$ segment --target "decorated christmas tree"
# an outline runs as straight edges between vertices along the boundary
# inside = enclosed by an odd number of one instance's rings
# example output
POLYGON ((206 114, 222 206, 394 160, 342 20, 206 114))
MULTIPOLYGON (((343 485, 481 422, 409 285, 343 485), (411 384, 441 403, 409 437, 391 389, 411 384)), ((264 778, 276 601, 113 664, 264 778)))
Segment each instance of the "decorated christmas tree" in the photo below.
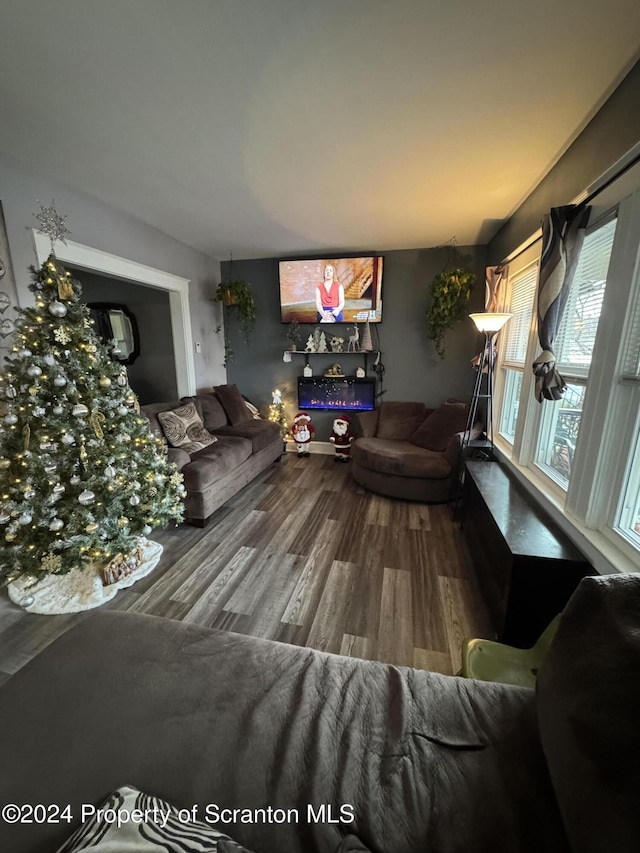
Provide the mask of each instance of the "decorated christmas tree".
MULTIPOLYGON (((40 270, 32 269, 35 306, 19 310, 13 347, 0 380, 0 399, 3 403, 3 415, 0 419, 0 579, 8 581, 27 574, 39 578, 52 574, 64 574, 85 564, 114 565, 120 554, 123 564, 135 567, 140 539, 155 528, 182 519, 183 478, 169 462, 161 439, 154 437, 129 385, 125 369, 111 359, 108 349, 97 339, 87 306, 80 301, 81 287, 51 254, 40 270)), ((38 218, 53 241, 67 233, 53 205, 38 218)))

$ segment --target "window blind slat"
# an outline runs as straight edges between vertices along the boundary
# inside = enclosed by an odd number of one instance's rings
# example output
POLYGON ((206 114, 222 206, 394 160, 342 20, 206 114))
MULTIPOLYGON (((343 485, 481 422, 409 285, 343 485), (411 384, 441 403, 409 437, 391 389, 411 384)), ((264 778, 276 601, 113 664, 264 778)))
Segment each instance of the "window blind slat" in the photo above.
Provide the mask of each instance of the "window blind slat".
POLYGON ((503 361, 504 365, 524 366, 533 310, 538 271, 538 265, 534 264, 515 276, 511 282, 511 297, 508 310, 513 316, 504 328, 503 361))
POLYGON ((586 368, 590 366, 606 285, 606 280, 617 220, 613 219, 586 236, 554 348, 558 364, 570 372, 572 367, 579 368, 586 368))

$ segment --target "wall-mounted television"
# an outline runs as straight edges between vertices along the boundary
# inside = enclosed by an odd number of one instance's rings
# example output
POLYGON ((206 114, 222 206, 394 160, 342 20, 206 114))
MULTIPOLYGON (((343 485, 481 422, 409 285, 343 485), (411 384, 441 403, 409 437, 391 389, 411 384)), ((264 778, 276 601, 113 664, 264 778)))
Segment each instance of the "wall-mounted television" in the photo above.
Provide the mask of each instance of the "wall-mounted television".
POLYGON ((383 257, 359 257, 355 258, 328 258, 312 260, 284 260, 279 263, 279 274, 281 317, 283 323, 333 323, 337 322, 350 323, 380 322, 382 318, 382 279, 383 257))
POLYGON ((321 377, 306 378, 298 377, 298 407, 302 410, 310 409, 356 411, 366 411, 375 409, 376 389, 376 379, 348 377, 339 378, 321 377))

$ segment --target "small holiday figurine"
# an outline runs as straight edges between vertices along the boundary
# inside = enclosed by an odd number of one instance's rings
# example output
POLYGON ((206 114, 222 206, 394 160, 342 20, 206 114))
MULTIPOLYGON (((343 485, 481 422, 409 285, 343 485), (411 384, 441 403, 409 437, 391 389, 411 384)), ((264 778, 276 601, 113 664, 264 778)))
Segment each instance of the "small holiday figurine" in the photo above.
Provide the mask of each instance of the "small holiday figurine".
POLYGON ((292 433, 293 438, 297 446, 297 450, 298 456, 307 457, 310 455, 309 450, 309 445, 315 433, 315 429, 311 423, 311 418, 307 413, 299 412, 293 420, 292 433))
POLYGON ((348 415, 341 415, 334 420, 332 433, 330 437, 330 442, 334 445, 335 451, 334 461, 346 463, 349 462, 351 445, 353 438, 350 429, 350 419, 348 415))

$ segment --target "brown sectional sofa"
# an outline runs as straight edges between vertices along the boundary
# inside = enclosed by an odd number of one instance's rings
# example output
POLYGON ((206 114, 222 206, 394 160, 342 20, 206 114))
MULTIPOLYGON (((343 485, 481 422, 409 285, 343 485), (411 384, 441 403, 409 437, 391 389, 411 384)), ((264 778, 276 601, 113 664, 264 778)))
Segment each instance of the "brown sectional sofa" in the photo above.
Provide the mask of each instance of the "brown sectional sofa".
MULTIPOLYGON (((466 405, 455 401, 448 401, 435 411, 418 402, 390 402, 383 402, 376 410, 359 413, 354 418, 354 430, 357 437, 352 446, 352 473, 356 482, 368 489, 394 498, 439 504, 451 500, 455 495, 461 446, 467 414, 466 405)), ((479 425, 473 431, 474 436, 482 432, 479 425)))
POLYGON ((182 448, 168 447, 169 458, 183 475, 187 495, 185 499, 185 521, 200 526, 205 526, 211 514, 273 462, 280 459, 283 451, 283 443, 278 425, 266 420, 254 419, 245 406, 246 416, 241 409, 229 407, 229 415, 221 403, 223 392, 228 386, 223 386, 217 391, 205 392, 177 401, 146 405, 140 410, 149 420, 154 434, 165 437, 157 414, 175 409, 188 402, 193 402, 206 429, 217 438, 216 442, 190 455, 182 448))

